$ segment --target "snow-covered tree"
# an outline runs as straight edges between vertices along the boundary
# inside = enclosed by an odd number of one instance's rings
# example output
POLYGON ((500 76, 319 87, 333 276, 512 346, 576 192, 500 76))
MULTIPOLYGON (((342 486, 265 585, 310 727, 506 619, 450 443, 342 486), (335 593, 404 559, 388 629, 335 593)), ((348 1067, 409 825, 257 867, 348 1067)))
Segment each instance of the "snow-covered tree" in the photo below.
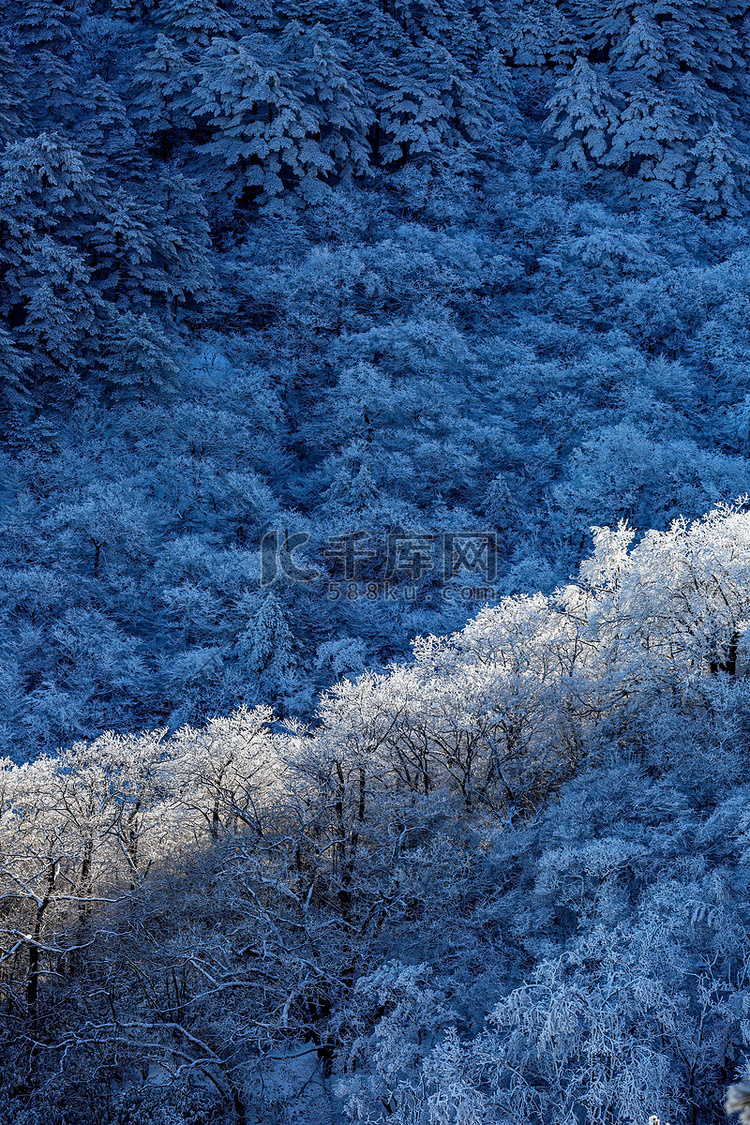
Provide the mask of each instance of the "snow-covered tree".
POLYGON ((695 145, 693 151, 695 165, 691 183, 691 196, 697 208, 709 218, 713 219, 725 216, 735 217, 747 211, 748 172, 750 168, 750 161, 746 155, 738 150, 731 137, 715 124, 695 145))
POLYGON ((372 113, 368 105, 367 95, 360 78, 353 70, 346 45, 340 40, 334 39, 319 22, 308 28, 295 21, 289 21, 280 38, 280 49, 284 58, 292 63, 295 90, 303 95, 308 105, 316 109, 319 120, 317 142, 322 152, 330 158, 336 173, 359 174, 366 170, 369 160, 368 131, 372 121, 372 113))
POLYGON ((3 40, 0 43, 0 80, 2 84, 0 91, 0 139, 4 144, 17 141, 24 130, 24 125, 27 115, 26 107, 27 99, 23 89, 23 78, 15 55, 8 43, 3 40))
POLYGON ((635 177, 645 185, 644 190, 655 190, 663 187, 684 190, 692 162, 690 150, 695 140, 695 133, 679 109, 655 88, 648 88, 633 94, 620 116, 606 160, 608 166, 619 169, 629 176, 635 177))
POLYGON ((571 70, 558 81, 555 94, 547 106, 549 113, 544 125, 558 142, 549 159, 562 167, 584 171, 600 168, 610 147, 619 116, 616 96, 600 73, 591 66, 584 57, 579 56, 571 70))
POLYGON ((178 383, 179 370, 174 358, 172 345, 157 324, 145 314, 136 315, 127 311, 110 326, 102 356, 108 397, 116 401, 136 401, 143 403, 146 399, 174 390, 178 383))
POLYGON ((333 160, 319 145, 320 123, 315 107, 306 104, 296 89, 286 67, 258 57, 252 40, 235 41, 215 39, 202 59, 200 85, 197 90, 194 115, 204 117, 211 131, 211 138, 202 148, 203 163, 202 182, 211 196, 239 206, 246 206, 257 200, 265 202, 283 194, 286 189, 299 187, 303 197, 311 201, 319 197, 325 180, 334 170, 333 160))
POLYGON ((130 101, 131 114, 142 133, 156 142, 161 159, 167 159, 180 131, 192 131, 194 127, 192 114, 194 90, 197 80, 194 70, 173 40, 163 34, 159 34, 151 50, 140 58, 132 78, 130 101))
POLYGON ((259 693, 261 699, 273 701, 284 696, 291 686, 293 669, 297 663, 293 636, 280 602, 274 593, 269 592, 265 596, 255 619, 238 635, 236 647, 240 671, 250 698, 259 693))
POLYGON ((192 61, 198 61, 201 53, 208 48, 214 38, 228 39, 237 36, 241 27, 229 11, 214 0, 191 0, 190 4, 182 0, 162 0, 156 11, 157 24, 171 40, 184 50, 192 61))

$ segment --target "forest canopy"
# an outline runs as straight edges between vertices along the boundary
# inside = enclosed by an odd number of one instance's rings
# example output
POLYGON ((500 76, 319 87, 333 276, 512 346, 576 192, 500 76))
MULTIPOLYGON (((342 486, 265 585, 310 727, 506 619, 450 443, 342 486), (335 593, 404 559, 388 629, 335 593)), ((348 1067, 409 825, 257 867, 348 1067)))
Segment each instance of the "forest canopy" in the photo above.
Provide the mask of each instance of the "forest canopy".
POLYGON ((725 1095, 741 1111, 748 1011, 746 754, 750 652, 750 240, 749 9, 733 2, 534 0, 6 0, 0 33, 0 1114, 9 1125, 189 1125, 355 1121, 396 1125, 553 1125, 721 1121, 725 1095))
POLYGON ((9 1121, 43 1111, 60 1121, 67 1090, 99 1120, 270 1120, 273 1106, 288 1120, 513 1122, 641 1120, 653 1111, 708 1121, 746 1043, 747 981, 746 854, 748 830, 744 758, 750 713, 750 512, 734 507, 648 535, 634 548, 629 528, 597 529, 595 553, 581 566, 579 581, 551 594, 503 599, 449 638, 421 637, 409 662, 338 684, 324 697, 313 729, 278 721, 269 708, 246 709, 198 728, 104 737, 0 772, 2 987, 6 1005, 3 1097, 9 1121))

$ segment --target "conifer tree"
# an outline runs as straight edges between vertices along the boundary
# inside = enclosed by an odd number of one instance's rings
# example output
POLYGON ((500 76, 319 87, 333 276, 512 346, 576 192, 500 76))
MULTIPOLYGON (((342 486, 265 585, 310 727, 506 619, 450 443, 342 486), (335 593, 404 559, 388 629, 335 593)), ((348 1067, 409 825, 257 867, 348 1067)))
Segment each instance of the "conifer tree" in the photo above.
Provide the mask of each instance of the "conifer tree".
POLYGON ((606 165, 619 169, 642 182, 655 188, 661 185, 684 189, 691 162, 690 151, 695 139, 694 131, 678 108, 655 87, 648 87, 640 90, 631 97, 621 115, 613 136, 611 148, 605 159, 606 165))
POLYGON ((6 41, 0 39, 0 145, 20 140, 28 118, 27 105, 28 99, 23 87, 23 78, 14 52, 6 41))
POLYGON ((170 155, 180 131, 193 130, 194 89, 197 81, 197 76, 177 45, 167 35, 159 34, 151 50, 138 61, 133 77, 130 98, 130 111, 142 134, 154 141, 160 156, 165 161, 170 155))
POLYGON ((246 35, 257 32, 274 31, 278 29, 278 21, 273 0, 227 0, 224 6, 229 14, 238 22, 241 33, 246 35))
POLYGON ((574 28, 567 19, 563 11, 552 4, 523 3, 506 5, 506 25, 502 42, 511 65, 525 77, 533 77, 546 70, 555 70, 561 66, 569 66, 575 55, 580 53, 580 44, 574 28))
POLYGON ((695 164, 690 187, 690 194, 698 209, 709 218, 714 219, 723 216, 736 217, 747 209, 747 194, 750 189, 750 159, 739 151, 729 135, 714 124, 695 146, 693 152, 695 164))
POLYGON ((87 359, 95 349, 97 332, 102 311, 101 302, 90 284, 91 272, 82 257, 71 247, 62 245, 48 234, 40 240, 25 265, 25 274, 19 281, 17 295, 23 303, 23 320, 15 332, 16 341, 29 355, 36 380, 40 382, 54 373, 61 373, 71 380, 84 371, 87 359))
POLYGON ((14 22, 14 37, 23 53, 30 56, 44 52, 63 60, 71 59, 77 48, 76 32, 79 24, 78 14, 73 5, 65 0, 29 0, 20 7, 19 13, 14 22))
POLYGON ((558 81, 555 94, 546 107, 550 113, 543 125, 559 142, 550 155, 551 161, 559 166, 584 171, 597 168, 609 149, 618 118, 618 112, 615 96, 605 79, 581 56, 576 61, 572 69, 558 81))
POLYGON ((375 101, 379 132, 379 160, 384 164, 399 166, 412 160, 439 161, 452 149, 461 148, 464 140, 479 136, 484 115, 484 100, 472 84, 464 67, 439 44, 428 43, 410 51, 406 59, 391 65, 389 72, 383 68, 379 82, 382 88, 375 101))
POLYGON ((75 66, 76 56, 81 51, 77 35, 80 23, 76 8, 63 0, 32 0, 24 5, 14 27, 14 40, 18 44, 19 58, 24 61, 26 85, 32 112, 41 129, 52 129, 71 123, 77 101, 78 83, 75 66))
POLYGON ((60 128, 69 128, 75 120, 80 109, 79 96, 80 91, 78 79, 72 66, 58 55, 44 51, 35 56, 26 70, 26 85, 30 95, 30 104, 37 127, 42 130, 54 130, 60 128))
POLYGON ((145 178, 146 162, 144 155, 139 149, 138 135, 129 117, 125 104, 112 85, 97 77, 93 77, 80 92, 81 113, 73 127, 72 136, 96 179, 116 186, 123 182, 131 182, 145 178))
POLYGON ((662 31, 668 59, 668 75, 671 82, 681 73, 687 73, 708 87, 729 94, 740 86, 747 72, 748 62, 738 30, 739 9, 720 0, 688 0, 678 3, 673 0, 656 0, 653 8, 654 16, 662 31))
POLYGON ((206 119, 212 136, 201 152, 203 159, 202 180, 208 192, 223 203, 245 206, 257 200, 262 203, 282 195, 285 189, 300 186, 306 198, 314 198, 326 177, 333 171, 333 162, 318 144, 319 119, 314 107, 306 105, 294 87, 293 77, 287 68, 259 58, 249 40, 238 42, 216 39, 204 57, 194 113, 206 119))
POLYGON ((210 256, 211 234, 205 202, 197 185, 169 162, 162 169, 148 196, 153 232, 151 247, 151 260, 159 281, 158 291, 161 295, 167 315, 175 316, 179 307, 189 303, 194 310, 203 304, 215 291, 216 281, 215 265, 210 256))
POLYGON ((294 639, 279 599, 272 591, 265 596, 256 618, 238 637, 236 648, 240 673, 248 681, 245 690, 249 695, 276 701, 282 699, 291 686, 293 673, 297 660, 294 650, 294 639))
POLYGON ((144 403, 176 388, 179 372, 173 356, 173 348, 160 328, 144 314, 136 315, 128 311, 114 321, 109 327, 102 361, 105 372, 106 394, 112 401, 144 403))
POLYGON ((97 209, 96 183, 81 153, 60 134, 45 132, 10 146, 0 156, 0 166, 3 176, 0 186, 0 202, 9 224, 16 230, 63 235, 70 239, 81 232, 97 209))
POLYGON ((372 119, 362 81, 349 64, 347 44, 332 37, 320 22, 309 28, 291 20, 284 29, 280 42, 281 54, 291 63, 295 90, 302 94, 308 107, 318 113, 318 130, 315 139, 320 149, 332 162, 332 171, 358 174, 368 167, 369 151, 367 135, 372 119))
MULTIPOLYGON (((163 31, 185 54, 192 61, 198 61, 202 52, 208 48, 214 38, 234 38, 240 34, 240 25, 234 17, 214 0, 192 0, 188 3, 184 0, 162 0, 156 11, 156 23, 163 31)), ((255 30, 247 27, 247 31, 255 30)))
POLYGON ((86 260, 85 239, 98 210, 97 186, 79 151, 57 135, 45 134, 8 146, 0 159, 0 229, 2 233, 0 252, 0 308, 15 336, 17 346, 27 354, 31 372, 37 382, 67 371, 72 379, 83 370, 94 351, 102 304, 91 281, 91 269, 86 260))
POLYGON ((681 192, 689 175, 691 149, 712 120, 728 121, 735 115, 734 92, 744 88, 747 67, 737 23, 731 11, 719 3, 701 4, 696 3, 676 4, 669 0, 614 0, 602 11, 580 3, 577 13, 590 51, 604 62, 613 89, 627 102, 607 162, 642 184, 640 189, 633 185, 636 194, 658 189, 659 185, 670 185, 681 192))
POLYGON ((28 368, 30 363, 30 358, 22 353, 17 347, 10 333, 0 323, 0 396, 4 401, 3 406, 21 401, 26 397, 26 385, 28 368))

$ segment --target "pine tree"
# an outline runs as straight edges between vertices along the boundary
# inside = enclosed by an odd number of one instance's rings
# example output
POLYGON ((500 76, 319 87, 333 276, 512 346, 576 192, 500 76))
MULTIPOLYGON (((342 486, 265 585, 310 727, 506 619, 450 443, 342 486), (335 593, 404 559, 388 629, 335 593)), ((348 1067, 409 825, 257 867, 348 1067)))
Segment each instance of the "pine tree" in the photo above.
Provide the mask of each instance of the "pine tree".
POLYGON ((668 91, 685 75, 690 77, 696 90, 730 93, 748 69, 733 12, 721 3, 698 3, 693 0, 678 4, 670 0, 614 0, 605 11, 586 11, 583 17, 585 32, 593 48, 606 55, 613 82, 618 88, 635 90, 639 75, 657 83, 668 91))
POLYGON ((192 61, 197 62, 202 52, 208 48, 214 38, 230 39, 240 35, 240 26, 235 18, 214 0, 162 0, 156 12, 156 22, 166 35, 184 52, 186 57, 192 61))
POLYGON ((289 69, 259 59, 246 41, 215 40, 203 60, 200 86, 197 92, 195 114, 206 118, 212 137, 201 150, 203 183, 211 195, 231 204, 244 206, 255 201, 262 203, 282 195, 286 189, 300 187, 307 199, 314 200, 334 168, 333 161, 321 148, 317 140, 320 122, 314 107, 305 105, 296 90, 289 69))
POLYGON ((66 0, 26 0, 13 26, 14 38, 24 54, 32 56, 45 52, 58 58, 68 60, 72 58, 78 47, 76 35, 80 21, 74 7, 66 0))
POLYGON ((690 185, 690 195, 697 208, 708 218, 712 219, 724 216, 734 217, 747 213, 750 187, 750 158, 739 152, 731 137, 714 124, 693 148, 695 166, 690 185))
POLYGON ((197 78, 193 68, 173 41, 163 34, 159 34, 153 47, 138 63, 133 78, 130 96, 130 111, 142 134, 154 142, 161 158, 165 160, 169 157, 181 132, 188 133, 194 129, 193 111, 194 107, 194 94, 197 78))
POLYGON ((558 80, 555 94, 546 107, 550 113, 543 125, 559 142, 550 155, 551 162, 565 168, 571 168, 583 171, 598 167, 610 147, 618 116, 615 95, 604 78, 582 57, 578 57, 571 71, 558 80))
POLYGON ((4 400, 4 405, 17 403, 26 399, 26 386, 30 361, 29 357, 24 355, 17 347, 10 333, 0 323, 0 395, 4 400))
POLYGON ((101 313, 100 300, 90 284, 91 272, 83 259, 72 247, 60 245, 55 239, 47 235, 42 238, 25 264, 24 276, 19 281, 16 297, 23 305, 23 320, 14 333, 20 347, 29 355, 35 382, 39 383, 57 373, 63 373, 69 379, 74 379, 85 371, 87 359, 95 348, 98 323, 101 313))
POLYGON ((16 335, 17 345, 27 354, 36 379, 41 380, 69 366, 71 375, 85 366, 84 357, 90 354, 97 336, 95 324, 100 315, 100 302, 93 286, 83 244, 87 232, 96 215, 99 204, 95 182, 79 151, 55 135, 45 134, 7 147, 0 160, 0 278, 0 309, 16 335))
POLYGON ((136 315, 127 311, 111 324, 103 350, 103 363, 106 395, 113 401, 144 403, 175 389, 178 381, 179 371, 174 359, 173 348, 161 329, 144 314, 136 315))
POLYGON ((72 131, 72 137, 86 160, 95 177, 104 182, 108 181, 114 186, 122 182, 142 181, 146 174, 146 162, 139 148, 138 136, 128 115, 127 108, 113 87, 100 78, 96 77, 89 81, 81 91, 80 100, 82 114, 77 120, 72 131))
POLYGON ((16 229, 39 233, 65 233, 68 238, 81 230, 98 210, 97 187, 93 176, 80 151, 57 133, 43 133, 35 137, 9 146, 0 157, 0 170, 4 174, 0 186, 0 203, 6 220, 16 229))
POLYGON ((293 635, 287 621, 280 601, 273 592, 268 592, 254 621, 238 636, 236 647, 240 674, 247 682, 245 692, 251 696, 277 700, 286 695, 292 685, 294 669, 297 663, 293 635))
POLYGON ((729 93, 737 88, 743 76, 747 74, 748 62, 738 31, 737 17, 741 9, 720 0, 686 0, 678 3, 673 0, 654 0, 654 15, 661 28, 670 65, 670 78, 684 72, 693 76, 707 86, 729 93))
POLYGON ((273 0, 226 0, 225 7, 227 11, 238 23, 241 33, 246 35, 258 32, 276 31, 278 27, 278 20, 276 16, 273 0))
POLYGON ((366 137, 373 119, 362 82, 348 60, 349 51, 343 41, 334 39, 319 22, 308 28, 292 20, 285 28, 280 41, 281 55, 291 63, 295 90, 302 94, 308 107, 317 112, 319 121, 316 141, 321 151, 332 161, 333 167, 339 173, 344 170, 355 174, 363 172, 368 167, 369 151, 366 137))
POLYGON ((27 104, 28 98, 25 92, 20 68, 13 50, 6 41, 0 39, 0 145, 20 140, 28 119, 27 104))
POLYGON ((691 161, 690 151, 695 139, 695 133, 677 107, 662 95, 658 88, 649 87, 638 92, 630 98, 614 131, 611 148, 606 157, 607 166, 617 168, 642 182, 644 191, 664 184, 681 190, 685 185, 691 161))
POLYGON ((424 46, 429 43, 442 46, 452 54, 467 63, 477 58, 480 48, 479 30, 463 2, 459 0, 420 0, 419 4, 404 3, 399 14, 404 31, 414 46, 424 46))
POLYGON ((202 195, 194 182, 183 174, 171 163, 161 169, 159 177, 151 181, 151 191, 145 193, 151 230, 150 235, 151 266, 154 273, 154 293, 157 303, 162 304, 168 316, 176 316, 179 308, 187 304, 195 311, 215 292, 215 268, 210 254, 211 246, 210 229, 206 207, 202 195))
POLYGON ((641 184, 631 186, 636 195, 649 192, 661 183, 682 192, 691 167, 690 151, 711 120, 729 121, 736 113, 733 91, 743 89, 747 67, 733 12, 720 3, 675 3, 671 0, 613 0, 604 12, 584 4, 578 5, 581 22, 590 49, 605 61, 613 89, 627 100, 607 162, 641 184))
POLYGON ((357 465, 352 466, 345 464, 340 467, 331 484, 322 497, 323 502, 332 513, 348 512, 362 512, 374 506, 381 498, 380 492, 371 474, 364 464, 357 465))
MULTIPOLYGON (((626 22, 626 12, 619 12, 621 26, 610 52, 610 61, 618 82, 630 90, 637 90, 645 79, 657 81, 666 73, 668 65, 668 53, 662 29, 648 9, 639 5, 633 10, 632 22, 626 22)), ((608 27, 608 34, 613 34, 611 23, 608 27)))
POLYGON ((79 95, 80 91, 78 79, 72 67, 63 59, 48 52, 40 52, 32 61, 26 72, 26 85, 30 95, 30 104, 37 127, 42 130, 54 130, 61 127, 68 128, 74 121, 80 109, 79 95))
POLYGON ((707 83, 696 75, 688 72, 676 75, 670 85, 670 97, 691 126, 699 130, 709 125, 718 115, 725 116, 726 101, 721 92, 707 83))
POLYGON ((539 77, 539 72, 556 69, 561 66, 569 66, 575 56, 580 53, 580 43, 574 28, 559 7, 543 2, 537 3, 509 4, 507 11, 507 24, 502 44, 512 67, 526 77, 539 77))
POLYGON ((93 281, 106 299, 124 308, 143 309, 154 298, 163 300, 165 280, 154 260, 154 216, 150 208, 120 188, 108 199, 108 213, 99 217, 88 233, 87 242, 95 263, 93 281))
POLYGON ((74 8, 63 0, 31 0, 24 8, 14 27, 14 39, 18 46, 19 58, 25 65, 25 82, 29 97, 30 108, 41 129, 50 129, 69 124, 74 117, 78 91, 78 80, 75 69, 75 57, 81 51, 77 35, 81 23, 74 8))
MULTIPOLYGON (((451 139, 451 121, 454 116, 451 83, 447 91, 432 80, 421 60, 412 52, 410 62, 393 68, 389 72, 383 71, 381 81, 384 88, 375 101, 380 134, 379 159, 382 164, 400 166, 408 160, 435 158, 449 150, 451 139)), ((444 72, 446 59, 440 58, 444 72)))

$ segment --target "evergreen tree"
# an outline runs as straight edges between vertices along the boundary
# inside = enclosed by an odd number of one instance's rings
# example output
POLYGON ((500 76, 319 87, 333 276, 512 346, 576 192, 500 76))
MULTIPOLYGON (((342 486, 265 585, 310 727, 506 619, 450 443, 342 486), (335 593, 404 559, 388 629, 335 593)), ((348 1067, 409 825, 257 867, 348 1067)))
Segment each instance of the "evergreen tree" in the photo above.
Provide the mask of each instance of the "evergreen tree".
POLYGON ((16 403, 23 400, 26 396, 25 390, 30 359, 21 352, 16 345, 11 334, 0 324, 0 395, 4 400, 3 405, 7 407, 8 403, 16 403))
POLYGON ((151 304, 167 305, 168 312, 176 282, 167 281, 162 266, 165 257, 172 257, 168 250, 159 262, 158 247, 164 215, 158 209, 138 200, 122 189, 118 189, 108 200, 108 213, 99 218, 88 233, 87 240, 95 264, 93 280, 105 298, 123 309, 141 310, 151 304))
POLYGON ((28 99, 24 90, 21 70, 12 49, 6 41, 0 39, 0 143, 4 144, 19 140, 24 131, 28 115, 26 107, 28 99))
POLYGON ((130 111, 142 134, 154 142, 162 159, 168 158, 181 132, 190 132, 194 127, 192 112, 194 105, 194 90, 197 80, 194 70, 175 43, 165 35, 159 34, 153 47, 139 60, 133 76, 130 98, 130 111))
POLYGON ((40 130, 51 130, 70 127, 76 118, 80 108, 80 91, 78 79, 72 67, 63 59, 48 52, 41 52, 33 58, 26 71, 26 85, 30 95, 30 103, 35 121, 40 130))
POLYGON ((278 24, 273 0, 227 0, 224 6, 229 14, 238 22, 242 33, 247 34, 277 30, 278 24))
POLYGON ((144 314, 136 315, 128 311, 114 321, 109 328, 103 352, 102 362, 105 374, 105 388, 107 395, 112 401, 144 403, 176 388, 179 371, 174 359, 173 348, 161 329, 144 314))
POLYGON ((733 12, 721 3, 697 3, 690 0, 684 4, 676 4, 669 0, 614 0, 603 13, 590 9, 584 16, 583 22, 594 48, 606 54, 614 84, 631 85, 638 74, 659 82, 662 87, 669 88, 685 73, 704 88, 729 92, 736 86, 747 67, 733 12))
POLYGON ((373 508, 381 498, 380 491, 371 474, 364 464, 357 466, 355 461, 354 466, 344 464, 337 472, 330 486, 322 496, 322 501, 332 513, 347 512, 361 512, 373 508))
POLYGON ((294 650, 294 639, 279 599, 272 591, 265 595, 256 619, 239 635, 236 646, 239 673, 245 682, 242 687, 243 693, 253 697, 281 702, 292 688, 297 660, 294 650))
POLYGON ((71 239, 82 232, 98 210, 97 187, 93 176, 81 152, 57 133, 42 133, 37 136, 10 146, 1 155, 0 162, 3 178, 0 184, 0 203, 8 226, 19 232, 59 234, 71 239))
POLYGON ((710 0, 706 3, 693 0, 678 4, 672 0, 655 0, 654 14, 662 30, 670 67, 670 78, 678 73, 688 73, 709 87, 730 94, 742 84, 748 66, 747 57, 738 33, 737 17, 741 10, 732 3, 727 4, 719 0, 710 0))
POLYGON ((55 135, 42 135, 7 147, 0 160, 0 228, 3 234, 0 255, 0 308, 16 338, 17 346, 26 352, 36 382, 67 372, 72 381, 83 370, 94 351, 102 306, 91 280, 91 270, 86 260, 85 239, 99 207, 96 184, 79 151, 55 135))
POLYGON ((24 55, 33 56, 43 52, 62 60, 71 60, 78 46, 76 35, 79 25, 78 14, 70 0, 29 0, 20 7, 19 14, 13 22, 14 37, 24 55))
POLYGON ((156 274, 160 279, 158 289, 168 315, 176 316, 178 308, 188 304, 195 311, 214 294, 216 286, 216 269, 210 255, 211 239, 207 210, 203 197, 196 184, 171 164, 166 164, 147 196, 150 203, 149 212, 152 225, 151 260, 156 274))
POLYGON ((750 161, 747 156, 739 152, 731 137, 714 124, 695 146, 693 152, 695 164, 690 187, 690 195, 698 209, 708 218, 712 219, 724 216, 734 217, 747 212, 750 186, 750 161))
POLYGON ((605 79, 583 57, 579 57, 571 70, 558 81, 555 94, 546 107, 550 113, 543 125, 559 142, 550 155, 553 164, 582 171, 599 167, 610 147, 613 133, 617 127, 618 113, 615 96, 605 79))
POLYGON ((162 0, 156 12, 156 23, 164 32, 185 54, 192 62, 197 62, 202 52, 208 48, 214 38, 230 39, 240 35, 240 25, 234 17, 214 0, 162 0))
POLYGON ((281 55, 291 63, 295 90, 302 94, 308 107, 318 113, 318 130, 315 138, 320 149, 331 161, 336 172, 362 173, 367 167, 369 156, 367 137, 372 118, 362 80, 352 70, 346 45, 340 40, 335 40, 319 22, 308 28, 292 20, 284 29, 280 42, 281 55))
POLYGON ((465 63, 476 61, 479 55, 481 39, 478 28, 463 0, 420 0, 419 3, 404 3, 400 22, 414 46, 424 46, 428 43, 441 45, 453 55, 465 63))
POLYGON ((64 0, 32 0, 22 8, 13 30, 20 57, 25 63, 25 80, 32 112, 41 129, 51 129, 72 122, 77 101, 78 83, 75 67, 75 57, 81 51, 77 35, 80 23, 75 7, 64 0))
POLYGON ((606 24, 608 36, 615 37, 610 53, 610 61, 617 81, 629 92, 639 90, 645 81, 651 80, 657 83, 664 76, 669 64, 667 47, 661 27, 648 9, 642 5, 632 6, 632 22, 626 20, 626 16, 631 13, 622 10, 613 14, 612 20, 606 24))
POLYGON ((743 88, 747 68, 733 13, 720 3, 676 5, 670 0, 614 0, 604 12, 580 4, 578 15, 592 54, 605 62, 612 87, 627 101, 608 162, 644 184, 635 194, 661 183, 682 191, 690 171, 690 150, 712 120, 728 121, 737 114, 733 104, 733 90, 743 88))
POLYGON ((201 65, 201 82, 196 94, 195 114, 207 119, 211 139, 202 148, 202 181, 206 189, 218 202, 244 206, 257 200, 262 203, 279 196, 288 188, 299 188, 306 199, 318 198, 324 181, 334 170, 332 158, 323 151, 318 141, 320 122, 315 108, 304 103, 294 87, 289 69, 258 59, 249 40, 238 42, 216 39, 206 54, 201 65))
POLYGON ((86 360, 95 349, 98 324, 102 312, 100 300, 90 284, 91 272, 82 257, 70 246, 63 246, 48 234, 40 240, 25 263, 24 276, 18 279, 17 297, 23 305, 23 320, 14 333, 18 343, 29 355, 37 383, 57 372, 72 381, 85 370, 86 360))
POLYGON ((77 119, 72 131, 72 137, 95 177, 114 186, 124 182, 143 180, 146 174, 146 163, 143 153, 139 151, 138 136, 129 118, 126 106, 112 86, 96 76, 86 84, 80 95, 81 116, 77 119))
POLYGON ((676 106, 655 88, 646 88, 631 97, 621 115, 613 136, 611 148, 606 157, 607 166, 621 169, 626 175, 636 177, 645 185, 644 190, 648 191, 649 187, 670 186, 681 190, 685 186, 691 162, 690 151, 695 139, 694 131, 676 106))
POLYGON ((376 97, 375 103, 379 134, 378 157, 381 163, 399 166, 408 161, 438 162, 449 158, 448 154, 462 149, 466 140, 473 140, 479 136, 485 116, 486 101, 472 84, 466 71, 442 46, 430 43, 411 50, 405 60, 400 60, 387 71, 383 68, 379 81, 382 90, 376 97))
POLYGON ((570 24, 562 10, 549 3, 533 3, 511 4, 507 6, 507 25, 501 42, 511 66, 525 76, 537 79, 544 70, 554 70, 561 66, 569 66, 576 54, 580 53, 580 45, 574 27, 570 24))

